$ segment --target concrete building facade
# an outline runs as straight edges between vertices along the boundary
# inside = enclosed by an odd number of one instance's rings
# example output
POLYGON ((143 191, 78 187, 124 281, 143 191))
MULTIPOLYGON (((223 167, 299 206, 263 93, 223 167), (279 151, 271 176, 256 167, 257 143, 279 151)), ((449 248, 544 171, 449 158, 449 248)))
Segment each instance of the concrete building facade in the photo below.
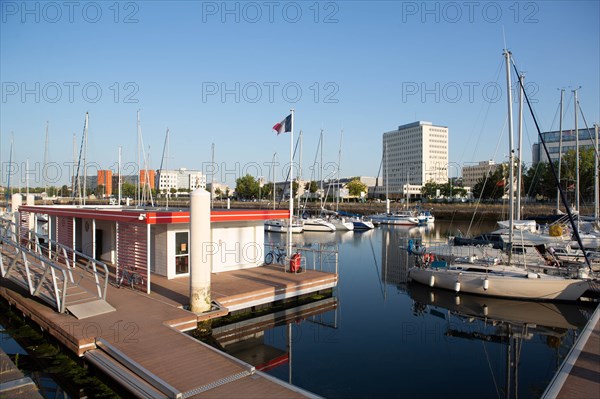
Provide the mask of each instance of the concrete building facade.
MULTIPOLYGON (((557 161, 559 157, 560 143, 560 131, 550 131, 548 132, 543 132, 542 135, 548 149, 552 161, 557 161)), ((595 132, 594 128, 584 129, 578 129, 579 143, 579 148, 581 149, 593 147, 595 146, 595 132)), ((576 150, 576 142, 575 129, 570 130, 562 130, 562 153, 563 155, 570 150, 576 150)), ((548 158, 545 153, 540 141, 532 145, 532 163, 535 164, 541 162, 548 162, 548 158)))
POLYGON ((206 189, 207 185, 206 176, 200 171, 182 168, 175 170, 158 170, 156 176, 156 186, 160 192, 169 192, 172 188, 178 191, 183 190, 188 190, 192 191, 198 188, 206 189))
POLYGON ((463 186, 474 187, 479 180, 484 177, 489 173, 493 174, 497 169, 502 167, 503 164, 497 164, 492 159, 487 161, 481 161, 474 165, 467 165, 463 166, 462 171, 462 182, 463 186))
POLYGON ((447 127, 434 125, 430 122, 419 121, 399 126, 397 130, 390 131, 383 134, 382 147, 383 158, 382 179, 383 183, 375 192, 380 195, 385 193, 386 187, 389 194, 394 196, 405 195, 420 195, 421 186, 431 181, 441 184, 447 183, 449 174, 448 169, 448 137, 449 131, 447 127))

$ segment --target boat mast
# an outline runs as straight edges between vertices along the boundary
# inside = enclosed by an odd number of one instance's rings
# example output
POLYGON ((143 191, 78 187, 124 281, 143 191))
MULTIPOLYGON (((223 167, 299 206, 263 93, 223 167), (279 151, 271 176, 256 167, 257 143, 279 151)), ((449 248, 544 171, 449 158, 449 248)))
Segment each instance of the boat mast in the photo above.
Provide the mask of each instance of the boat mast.
POLYGON ((560 187, 561 171, 562 157, 563 121, 563 101, 564 89, 561 89, 560 104, 559 130, 559 144, 558 167, 558 174, 557 197, 557 201, 556 210, 558 211, 560 208, 560 187))
POLYGON ((211 182, 210 180, 211 186, 210 192, 211 204, 211 210, 214 206, 214 194, 215 190, 214 185, 214 169, 215 171, 214 154, 215 146, 214 141, 211 145, 211 182))
POLYGON ((272 189, 273 193, 273 210, 275 210, 276 205, 276 191, 275 186, 276 188, 275 173, 275 165, 277 153, 275 152, 273 156, 272 167, 272 173, 273 185, 272 189))
POLYGON ((577 93, 577 89, 573 90, 574 94, 574 118, 575 126, 576 152, 575 175, 575 211, 579 212, 580 199, 579 196, 579 145, 578 122, 578 106, 577 93))
POLYGON ((517 185, 516 208, 516 220, 521 220, 521 190, 522 168, 522 128, 523 106, 523 96, 524 78, 524 74, 522 73, 518 76, 521 81, 519 88, 519 97, 518 130, 518 143, 517 166, 517 185))
POLYGON ((293 152, 294 148, 293 144, 294 116, 294 109, 290 109, 291 114, 290 149, 290 167, 289 200, 289 217, 287 233, 288 235, 288 244, 287 253, 288 257, 291 257, 292 251, 292 234, 293 212, 294 203, 293 200, 293 152))
POLYGON ((599 156, 600 158, 599 149, 599 128, 598 124, 594 124, 595 134, 595 180, 595 184, 594 186, 595 196, 594 217, 597 223, 600 219, 600 195, 599 188, 600 190, 599 177, 599 156))
POLYGON ((46 171, 48 160, 48 133, 49 123, 47 120, 46 124, 45 139, 44 160, 43 168, 42 172, 42 176, 44 183, 44 191, 47 196, 48 192, 46 175, 46 171))
MULTIPOLYGON (((301 184, 302 174, 302 150, 303 138, 303 134, 302 130, 300 130, 299 135, 299 165, 298 184, 300 185, 301 184)), ((298 197, 298 205, 297 207, 298 217, 300 217, 300 211, 301 199, 299 195, 298 197)), ((299 190, 300 190, 300 186, 299 186, 299 190)))
POLYGON ((117 180, 118 186, 118 203, 119 207, 121 205, 122 195, 122 185, 121 172, 122 152, 122 146, 119 146, 118 153, 118 182, 117 180))
POLYGON ((8 171, 9 169, 10 173, 8 173, 7 182, 6 203, 7 203, 6 207, 8 211, 12 211, 12 203, 11 199, 12 195, 11 188, 11 178, 13 167, 12 163, 13 153, 14 138, 14 134, 15 133, 11 132, 11 143, 9 159, 9 166, 8 171))
POLYGON ((323 197, 324 193, 323 184, 323 136, 323 129, 321 129, 320 136, 320 145, 319 143, 320 149, 320 185, 321 199, 320 203, 321 207, 321 211, 323 208, 324 199, 323 197))
POLYGON ((336 211, 337 213, 339 207, 340 193, 340 174, 341 158, 342 144, 343 134, 343 130, 341 130, 340 137, 340 144, 338 154, 337 176, 337 186, 336 207, 336 211))
POLYGON ((385 169, 385 188, 386 208, 386 214, 390 214, 390 202, 388 196, 388 160, 387 145, 387 141, 384 145, 384 155, 385 161, 384 165, 385 169))
MULTIPOLYGON (((509 242, 512 243, 513 239, 514 200, 513 183, 514 174, 513 170, 514 166, 513 141, 513 130, 512 101, 511 84, 510 71, 511 53, 505 49, 504 54, 506 62, 507 95, 508 107, 508 119, 509 141, 509 242)), ((510 252, 509 257, 510 259, 510 252)))
POLYGON ((140 182, 141 178, 141 170, 140 165, 141 167, 140 152, 141 152, 140 145, 141 128, 140 127, 140 110, 138 110, 137 113, 137 164, 138 168, 137 187, 137 205, 140 206, 141 204, 141 187, 140 182))

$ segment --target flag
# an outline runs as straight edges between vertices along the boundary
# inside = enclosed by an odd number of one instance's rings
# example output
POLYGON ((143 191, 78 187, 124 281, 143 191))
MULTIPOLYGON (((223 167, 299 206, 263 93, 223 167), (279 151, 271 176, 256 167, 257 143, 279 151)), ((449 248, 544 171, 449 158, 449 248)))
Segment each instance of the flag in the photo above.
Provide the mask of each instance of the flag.
POLYGON ((285 119, 278 123, 273 126, 273 130, 277 131, 278 136, 281 133, 291 132, 292 127, 291 124, 292 120, 292 116, 290 113, 285 119))

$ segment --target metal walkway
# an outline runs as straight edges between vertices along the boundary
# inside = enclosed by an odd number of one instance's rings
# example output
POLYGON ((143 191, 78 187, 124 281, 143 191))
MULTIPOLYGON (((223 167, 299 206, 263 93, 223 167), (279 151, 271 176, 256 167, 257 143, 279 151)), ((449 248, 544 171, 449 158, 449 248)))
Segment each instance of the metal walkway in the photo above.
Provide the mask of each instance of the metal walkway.
POLYGON ((109 273, 105 264, 75 250, 22 227, 4 218, 0 222, 0 268, 1 276, 12 281, 27 290, 30 295, 37 297, 49 304, 59 313, 69 312, 79 319, 86 318, 116 310, 106 300, 106 296, 109 273))

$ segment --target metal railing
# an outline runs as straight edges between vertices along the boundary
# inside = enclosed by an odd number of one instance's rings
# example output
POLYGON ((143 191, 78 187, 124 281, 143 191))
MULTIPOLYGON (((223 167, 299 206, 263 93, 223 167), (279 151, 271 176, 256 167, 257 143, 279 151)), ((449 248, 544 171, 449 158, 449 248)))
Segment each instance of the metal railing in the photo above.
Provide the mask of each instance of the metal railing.
POLYGON ((38 267, 44 280, 48 272, 52 274, 53 282, 57 278, 53 276, 59 272, 64 275, 63 288, 54 285, 53 291, 60 292, 61 296, 56 296, 53 302, 57 304, 57 308, 60 313, 65 312, 65 297, 67 284, 78 287, 95 297, 105 300, 108 286, 109 274, 106 264, 67 246, 59 243, 33 231, 22 227, 9 220, 4 219, 0 221, 0 237, 3 251, 2 262, 2 277, 8 277, 12 271, 14 277, 19 264, 25 267, 25 275, 28 282, 26 287, 32 295, 40 291, 40 288, 32 289, 31 285, 31 277, 30 262, 27 256, 39 263, 38 267), (16 253, 8 269, 4 265, 4 256, 12 252, 16 253), (83 279, 92 278, 94 288, 91 291, 82 286, 83 279), (17 259, 20 253, 23 259, 20 263, 17 259))
MULTIPOLYGON (((338 274, 339 252, 337 244, 321 243, 316 243, 309 247, 307 246, 299 246, 294 244, 292 248, 292 254, 300 252, 302 258, 301 265, 310 270, 314 270, 338 274)), ((285 247, 280 244, 274 243, 265 243, 265 254, 269 253, 272 249, 285 247)), ((285 260, 286 264, 289 263, 290 259, 286 256, 285 260)))
POLYGON ((0 265, 1 277, 10 279, 27 290, 32 296, 36 296, 55 307, 59 313, 64 313, 66 308, 66 298, 68 279, 66 270, 40 255, 21 246, 16 242, 2 235, 0 238, 0 243, 2 252, 0 255, 0 265), (14 255, 11 259, 10 253, 14 255))

